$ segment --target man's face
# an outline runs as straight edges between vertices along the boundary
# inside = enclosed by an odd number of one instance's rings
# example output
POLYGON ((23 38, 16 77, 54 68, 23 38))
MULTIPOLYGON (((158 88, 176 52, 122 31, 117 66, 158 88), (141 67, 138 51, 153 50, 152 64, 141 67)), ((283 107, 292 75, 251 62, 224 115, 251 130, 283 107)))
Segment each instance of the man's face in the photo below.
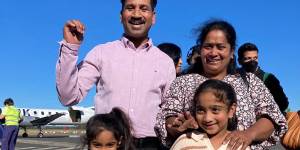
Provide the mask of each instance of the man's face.
POLYGON ((242 61, 244 62, 242 63, 248 62, 252 60, 259 62, 258 61, 258 52, 253 50, 249 51, 245 51, 243 56, 244 56, 242 61))
POLYGON ((121 19, 124 29, 125 35, 134 38, 144 38, 148 37, 148 32, 153 24, 155 23, 155 13, 151 5, 151 0, 126 0, 123 8, 121 14, 121 19))
POLYGON ((240 61, 242 61, 241 64, 243 68, 244 68, 246 72, 250 72, 254 73, 257 69, 258 65, 258 52, 253 50, 249 51, 244 52, 243 59, 240 61))

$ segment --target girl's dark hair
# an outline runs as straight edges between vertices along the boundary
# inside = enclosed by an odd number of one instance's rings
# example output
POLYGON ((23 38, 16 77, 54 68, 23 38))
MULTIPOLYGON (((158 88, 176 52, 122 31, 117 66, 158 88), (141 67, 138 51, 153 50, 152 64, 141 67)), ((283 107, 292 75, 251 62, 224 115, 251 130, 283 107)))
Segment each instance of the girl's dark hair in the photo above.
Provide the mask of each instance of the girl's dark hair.
POLYGON ((117 108, 113 108, 111 112, 107 114, 97 114, 90 118, 86 126, 86 133, 84 138, 83 139, 84 146, 88 144, 88 149, 90 149, 90 145, 93 140, 96 139, 97 135, 101 132, 105 130, 111 131, 118 142, 121 142, 118 149, 121 150, 132 150, 134 149, 133 144, 133 137, 131 133, 132 128, 131 127, 131 123, 129 119, 121 109, 117 108))
MULTIPOLYGON (((215 20, 210 20, 204 23, 204 25, 199 27, 195 30, 195 33, 198 34, 196 42, 198 49, 199 52, 209 32, 213 31, 214 30, 221 30, 225 35, 227 40, 230 45, 232 50, 234 51, 236 47, 236 33, 234 27, 229 23, 223 20, 219 20, 213 19, 215 20)), ((202 62, 200 57, 198 57, 195 64, 189 67, 188 71, 186 72, 191 73, 196 73, 201 74, 203 73, 203 69, 202 62)), ((236 72, 237 67, 236 63, 236 59, 235 54, 233 59, 231 59, 229 66, 228 64, 227 72, 230 74, 235 74, 236 72)))
MULTIPOLYGON (((232 86, 231 85, 220 80, 210 79, 204 82, 198 87, 194 96, 194 103, 195 107, 198 101, 199 97, 200 94, 206 91, 209 91, 213 93, 216 97, 220 101, 226 104, 227 107, 228 105, 228 111, 235 102, 236 105, 237 101, 236 94, 232 86)), ((228 126, 228 130, 235 130, 237 127, 237 119, 235 115, 234 116, 234 117, 230 119, 229 118, 228 126)), ((195 114, 196 110, 196 108, 194 111, 195 114)))
POLYGON ((180 47, 175 44, 171 43, 162 43, 157 46, 157 47, 166 54, 170 57, 171 57, 173 61, 175 66, 178 64, 181 57, 181 51, 180 47))

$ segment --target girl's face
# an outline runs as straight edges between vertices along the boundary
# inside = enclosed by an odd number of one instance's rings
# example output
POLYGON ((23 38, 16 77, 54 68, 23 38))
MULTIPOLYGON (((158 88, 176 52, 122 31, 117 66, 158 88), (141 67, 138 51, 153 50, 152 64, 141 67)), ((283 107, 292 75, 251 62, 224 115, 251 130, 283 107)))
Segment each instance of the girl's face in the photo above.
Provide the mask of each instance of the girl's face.
POLYGON ((103 130, 103 132, 102 130, 92 142, 91 140, 90 146, 91 150, 117 150, 120 143, 118 142, 111 131, 107 130, 103 130))
POLYGON ((226 134, 227 130, 228 123, 228 119, 233 117, 235 110, 236 105, 235 104, 229 108, 226 105, 223 101, 218 99, 212 91, 205 91, 201 93, 200 93, 198 97, 197 96, 196 107, 196 122, 197 120, 199 126, 207 133, 209 137, 226 134))
POLYGON ((182 63, 182 59, 180 58, 175 68, 176 68, 176 74, 179 74, 181 71, 182 63))
POLYGON ((225 76, 227 73, 227 68, 230 62, 230 61, 233 57, 233 51, 230 44, 228 42, 224 32, 220 30, 211 30, 207 35, 204 41, 200 51, 200 54, 203 65, 204 73, 208 76, 220 76, 218 75, 225 76))

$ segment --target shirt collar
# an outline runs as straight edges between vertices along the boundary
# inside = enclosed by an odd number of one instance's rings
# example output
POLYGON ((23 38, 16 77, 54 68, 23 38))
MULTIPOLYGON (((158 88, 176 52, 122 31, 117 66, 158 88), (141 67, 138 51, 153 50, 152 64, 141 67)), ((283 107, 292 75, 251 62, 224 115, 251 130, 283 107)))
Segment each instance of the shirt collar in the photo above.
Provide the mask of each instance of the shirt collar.
POLYGON ((137 48, 135 46, 129 39, 124 36, 121 38, 121 42, 124 44, 125 48, 129 48, 134 50, 137 51, 143 50, 148 51, 153 45, 152 39, 150 37, 147 42, 137 48))
POLYGON ((198 141, 202 140, 207 136, 203 133, 196 133, 192 132, 191 137, 193 140, 198 141))

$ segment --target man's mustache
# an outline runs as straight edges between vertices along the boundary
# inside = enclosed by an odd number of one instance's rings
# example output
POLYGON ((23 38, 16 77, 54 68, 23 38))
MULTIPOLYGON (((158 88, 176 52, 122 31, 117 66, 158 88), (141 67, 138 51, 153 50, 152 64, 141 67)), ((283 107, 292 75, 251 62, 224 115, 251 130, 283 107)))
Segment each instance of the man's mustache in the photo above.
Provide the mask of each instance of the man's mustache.
POLYGON ((146 23, 145 22, 145 20, 141 18, 130 18, 129 23, 132 24, 137 25, 146 23))

